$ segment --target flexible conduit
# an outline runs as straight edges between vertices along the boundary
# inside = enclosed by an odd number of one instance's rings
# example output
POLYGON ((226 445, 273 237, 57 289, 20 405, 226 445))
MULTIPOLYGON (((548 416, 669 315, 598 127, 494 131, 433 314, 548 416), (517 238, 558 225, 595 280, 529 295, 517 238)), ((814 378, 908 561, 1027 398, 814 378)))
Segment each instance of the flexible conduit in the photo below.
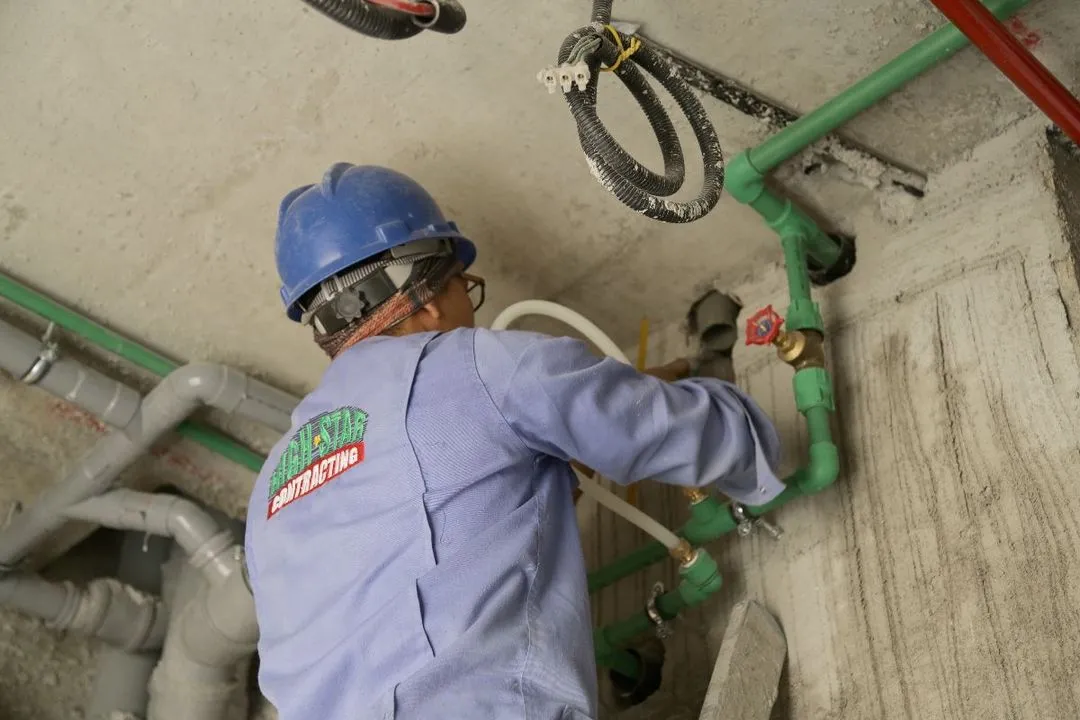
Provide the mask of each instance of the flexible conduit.
POLYGON ((372 2, 365 0, 302 0, 308 5, 344 26, 369 37, 385 40, 397 40, 411 38, 426 29, 447 33, 456 33, 464 27, 466 19, 464 9, 454 0, 427 0, 423 3, 403 4, 391 8, 386 1, 372 2), (434 10, 430 15, 410 12, 404 9, 419 4, 427 5, 434 10))
POLYGON ((569 34, 559 50, 558 63, 566 63, 577 45, 587 38, 599 38, 600 45, 587 59, 591 78, 584 92, 573 90, 565 96, 578 128, 581 145, 591 169, 601 184, 627 206, 651 218, 670 223, 684 223, 698 220, 713 209, 719 200, 724 182, 723 155, 715 130, 698 98, 670 62, 641 39, 620 33, 610 25, 613 0, 594 0, 592 24, 569 34), (598 116, 596 107, 601 61, 626 85, 643 110, 660 146, 664 167, 663 176, 653 172, 634 159, 609 133, 598 116), (704 181, 698 196, 687 203, 662 199, 680 190, 685 176, 685 163, 678 135, 659 98, 638 67, 652 75, 674 98, 687 118, 699 145, 704 163, 704 181), (638 43, 639 47, 630 55, 627 49, 638 43))
MULTIPOLYGON (((539 300, 525 300, 509 306, 496 317, 491 326, 495 330, 503 330, 522 317, 536 315, 555 319, 571 327, 584 336, 607 356, 629 365, 629 360, 617 345, 592 322, 580 314, 564 306, 552 302, 539 300)), ((670 550, 680 545, 680 537, 643 512, 606 489, 597 481, 576 471, 582 492, 641 529, 670 550)))

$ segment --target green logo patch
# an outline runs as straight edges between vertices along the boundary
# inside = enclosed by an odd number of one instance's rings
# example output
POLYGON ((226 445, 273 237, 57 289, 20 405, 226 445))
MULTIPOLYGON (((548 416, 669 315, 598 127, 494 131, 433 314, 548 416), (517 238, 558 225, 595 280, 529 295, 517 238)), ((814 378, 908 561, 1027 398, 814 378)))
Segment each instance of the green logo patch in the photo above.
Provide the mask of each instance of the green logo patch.
POLYGON ((364 438, 369 414, 356 407, 344 407, 317 416, 300 427, 291 437, 270 478, 267 518, 271 518, 284 507, 309 494, 363 461, 364 457, 364 438))

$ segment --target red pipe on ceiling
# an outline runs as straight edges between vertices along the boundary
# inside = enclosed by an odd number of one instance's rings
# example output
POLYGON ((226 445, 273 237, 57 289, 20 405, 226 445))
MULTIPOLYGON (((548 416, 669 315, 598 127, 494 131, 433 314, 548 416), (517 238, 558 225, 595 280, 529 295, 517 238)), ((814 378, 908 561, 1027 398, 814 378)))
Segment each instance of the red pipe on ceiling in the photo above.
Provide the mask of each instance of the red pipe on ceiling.
POLYGON ((1080 101, 1051 73, 977 0, 930 0, 938 9, 1059 127, 1076 143, 1080 146, 1080 101))

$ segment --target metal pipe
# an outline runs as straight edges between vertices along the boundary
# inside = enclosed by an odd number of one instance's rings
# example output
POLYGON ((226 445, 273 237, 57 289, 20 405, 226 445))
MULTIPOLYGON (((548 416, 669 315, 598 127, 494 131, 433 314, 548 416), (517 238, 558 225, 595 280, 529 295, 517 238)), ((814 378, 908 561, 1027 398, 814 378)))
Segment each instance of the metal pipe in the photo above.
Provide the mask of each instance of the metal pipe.
POLYGON ((51 628, 82 633, 102 640, 117 647, 131 650, 160 647, 165 633, 166 619, 159 602, 114 579, 95 579, 81 589, 69 582, 53 583, 34 575, 13 573, 0 577, 0 604, 42 619, 51 628))
MULTIPOLYGON (((164 379, 146 396, 139 411, 127 425, 108 434, 93 447, 66 478, 45 492, 33 506, 15 516, 9 526, 0 533, 0 564, 9 568, 22 559, 42 539, 62 526, 66 519, 63 513, 69 507, 106 490, 122 471, 138 459, 159 439, 201 406, 206 405, 228 412, 252 412, 257 405, 260 420, 266 421, 265 405, 252 402, 252 389, 262 385, 236 370, 221 365, 193 364, 177 370, 164 379)), ((279 412, 274 419, 274 428, 284 433, 290 425, 290 417, 279 412)))
POLYGON ((127 489, 117 489, 73 505, 62 512, 68 518, 86 521, 112 528, 143 532, 173 538, 189 557, 191 564, 206 574, 210 580, 226 576, 231 570, 231 562, 222 560, 222 555, 234 545, 232 534, 222 528, 211 515, 195 503, 176 495, 146 493, 127 489))
MULTIPOLYGON (((843 125, 859 114, 899 89, 912 80, 967 46, 968 40, 956 26, 950 24, 938 29, 891 61, 749 151, 750 164, 762 174, 766 174, 810 145, 843 125)), ((1007 18, 1028 4, 1031 0, 987 0, 986 9, 995 16, 1007 18)))
POLYGON ((1020 90, 1076 143, 1080 146, 1080 101, 1002 25, 986 7, 974 0, 931 0, 935 6, 1017 86, 1020 90))
MULTIPOLYGON (((87 716, 92 720, 113 720, 118 717, 145 718, 149 698, 148 685, 152 673, 160 658, 159 649, 129 651, 106 645, 98 649, 93 686, 87 706, 87 716)), ((167 559, 173 542, 166 538, 148 538, 142 533, 129 532, 125 534, 116 578, 143 593, 160 595, 162 584, 162 566, 167 559)))
POLYGON ((0 368, 8 372, 16 379, 24 379, 35 365, 42 368, 33 384, 98 416, 105 422, 115 427, 124 427, 138 411, 141 399, 138 393, 125 385, 86 367, 76 360, 65 357, 42 363, 52 347, 0 319, 0 368))
MULTIPOLYGON (((166 376, 180 367, 177 363, 139 344, 112 331, 0 272, 0 298, 4 298, 22 308, 30 311, 81 337, 99 347, 161 377, 166 376)), ((179 434, 198 443, 238 464, 255 472, 260 471, 266 456, 256 453, 220 432, 205 425, 193 422, 184 422, 176 429, 179 434)), ((278 408, 290 412, 292 408, 278 408)), ((290 398, 295 406, 295 398, 290 398)))

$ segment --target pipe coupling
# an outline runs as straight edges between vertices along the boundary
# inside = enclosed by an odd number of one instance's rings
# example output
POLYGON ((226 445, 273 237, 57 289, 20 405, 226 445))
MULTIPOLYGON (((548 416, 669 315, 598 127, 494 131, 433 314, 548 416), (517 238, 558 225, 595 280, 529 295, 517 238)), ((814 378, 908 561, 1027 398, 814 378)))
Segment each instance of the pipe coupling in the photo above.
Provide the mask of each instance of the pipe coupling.
POLYGON ((710 496, 709 492, 700 488, 685 488, 683 491, 684 496, 687 498, 691 505, 695 505, 708 499, 710 496))
POLYGON ((777 355, 782 361, 790 365, 796 370, 813 367, 824 368, 825 364, 824 339, 822 334, 813 330, 796 330, 780 333, 774 342, 777 349, 777 355))
POLYGON ((681 540, 677 546, 669 551, 670 555, 683 567, 685 567, 692 563, 696 557, 696 553, 690 544, 685 540, 681 540))

